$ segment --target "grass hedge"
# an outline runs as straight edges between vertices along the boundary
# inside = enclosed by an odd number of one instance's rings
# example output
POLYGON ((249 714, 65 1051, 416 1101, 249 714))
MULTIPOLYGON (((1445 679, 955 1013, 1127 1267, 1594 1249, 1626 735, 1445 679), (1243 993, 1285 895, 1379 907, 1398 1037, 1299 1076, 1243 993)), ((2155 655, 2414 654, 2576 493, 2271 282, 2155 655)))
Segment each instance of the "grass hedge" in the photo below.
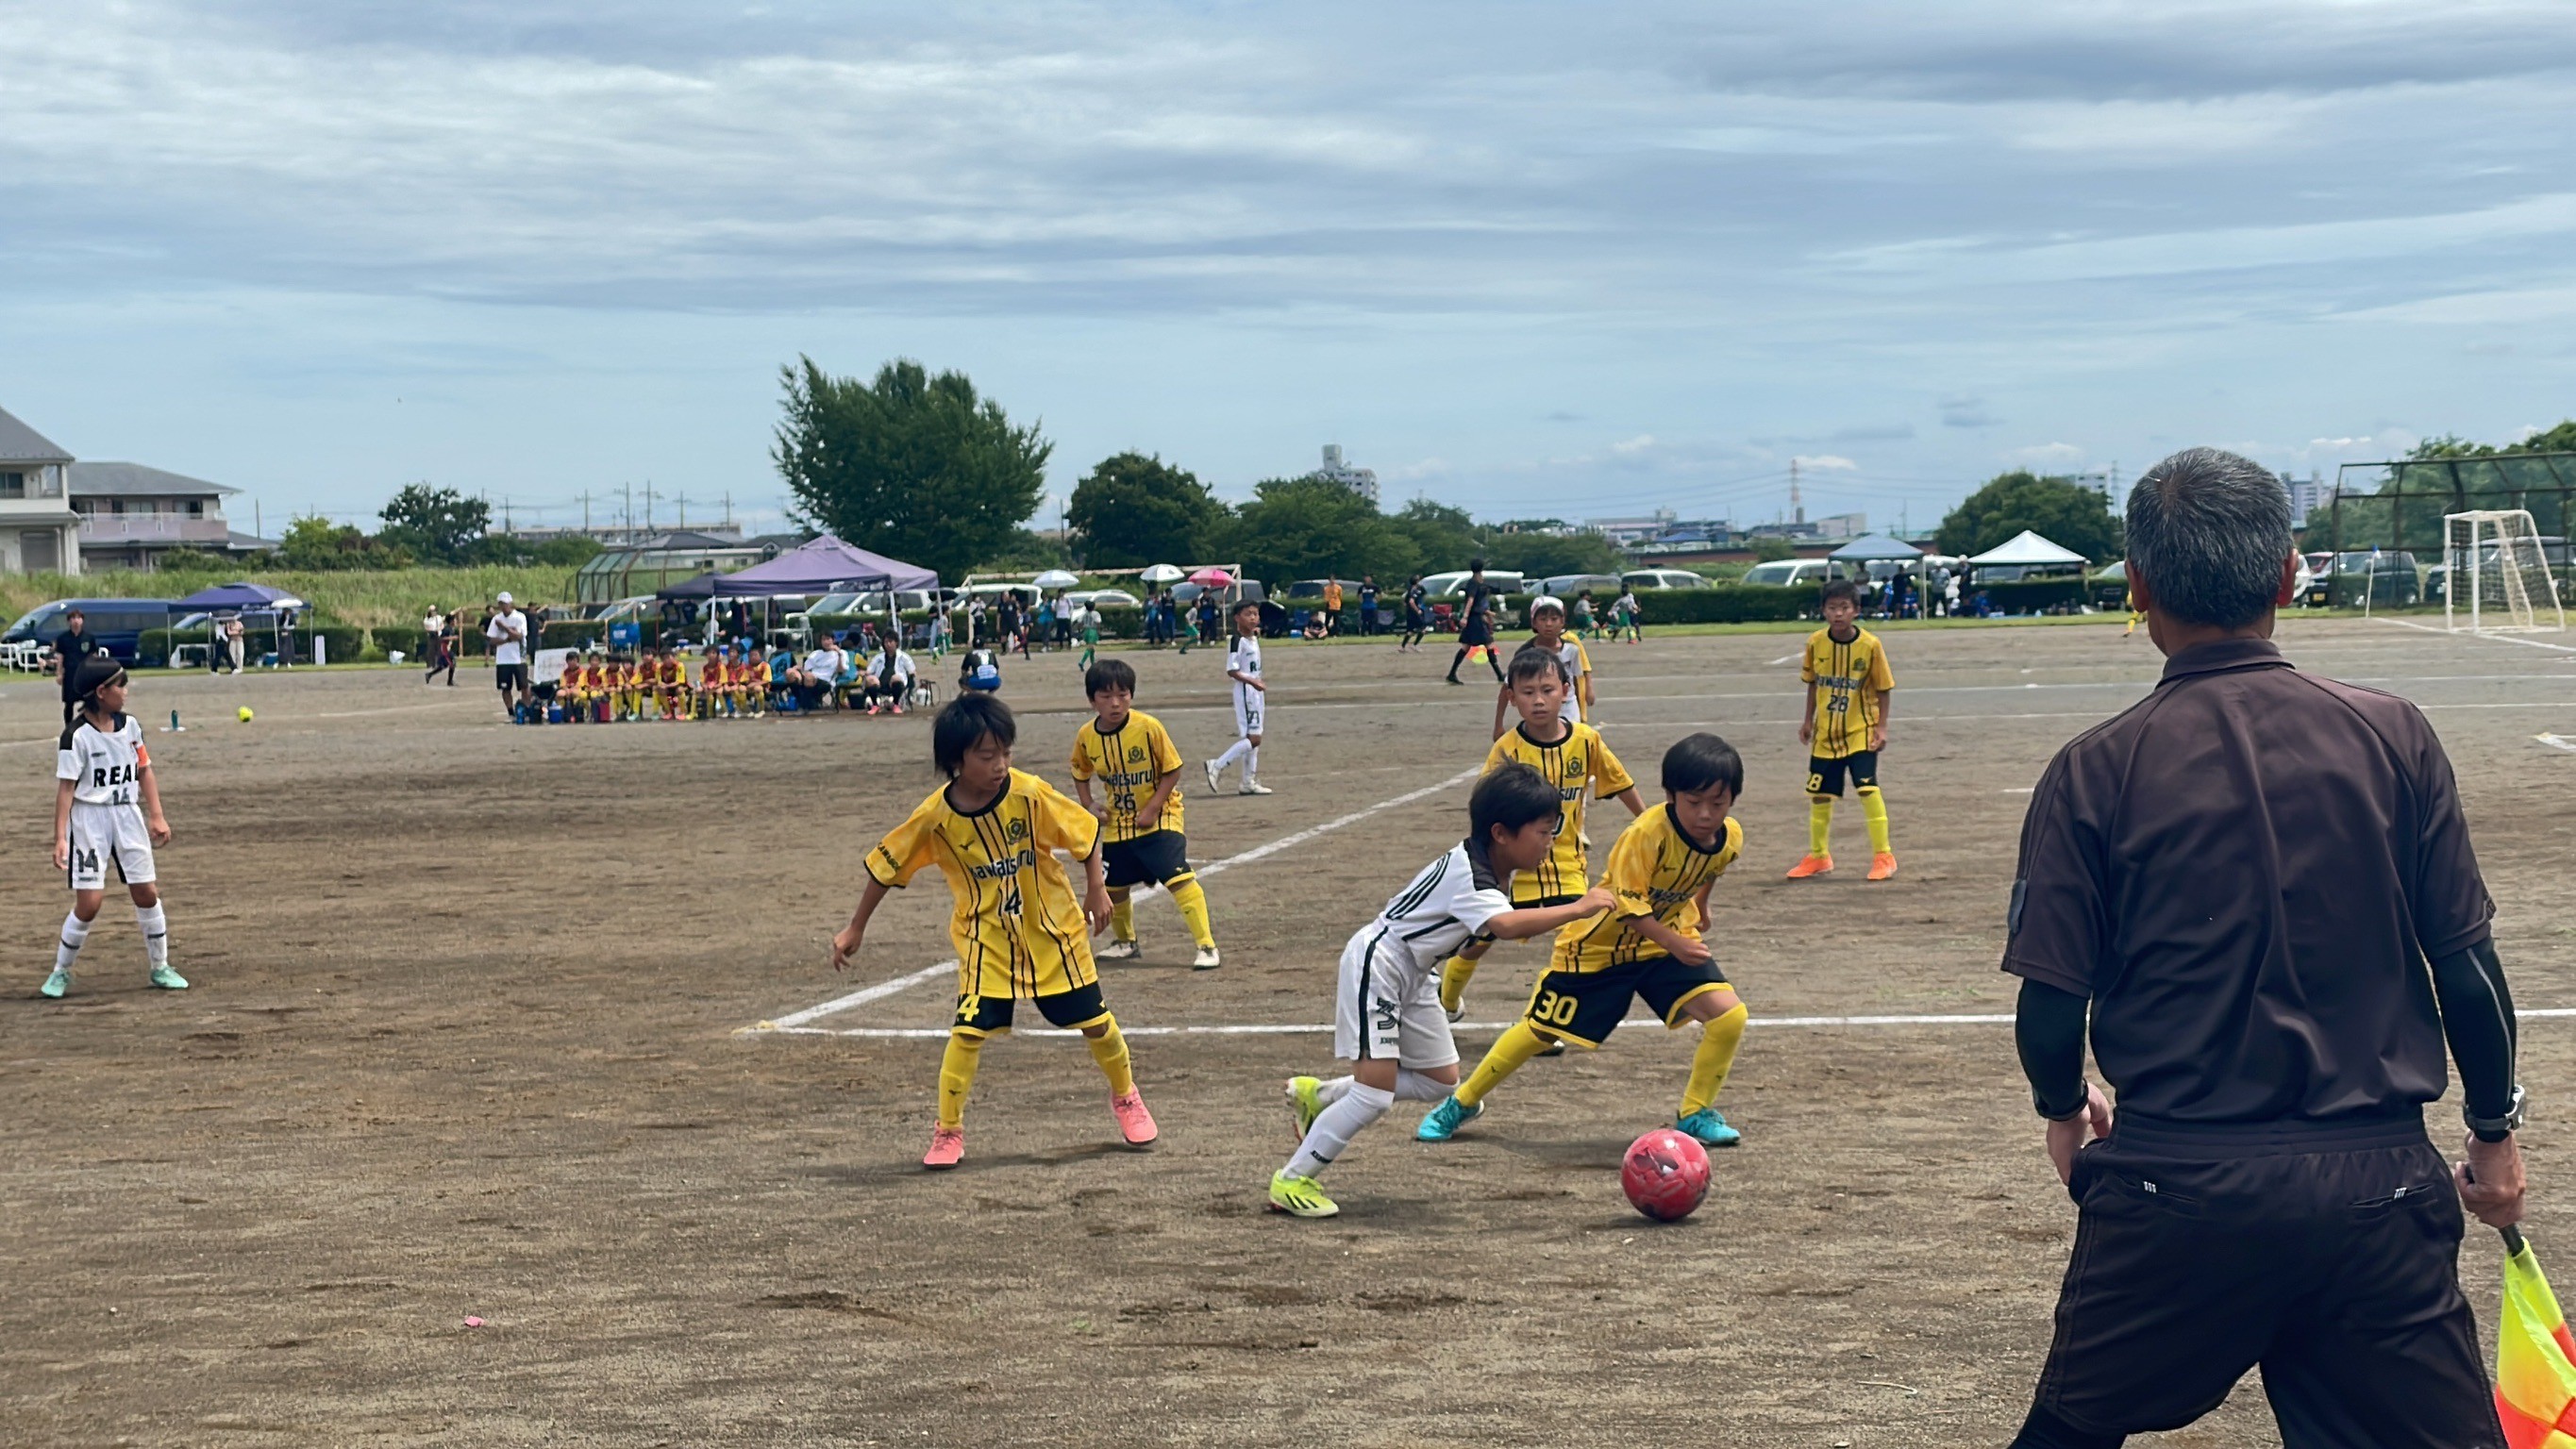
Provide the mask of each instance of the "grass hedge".
POLYGON ((2088 583, 2080 578, 2057 578, 1974 585, 1969 591, 1969 597, 1982 593, 1995 608, 2009 614, 2034 613, 2065 604, 2081 604, 2087 600, 2088 583))

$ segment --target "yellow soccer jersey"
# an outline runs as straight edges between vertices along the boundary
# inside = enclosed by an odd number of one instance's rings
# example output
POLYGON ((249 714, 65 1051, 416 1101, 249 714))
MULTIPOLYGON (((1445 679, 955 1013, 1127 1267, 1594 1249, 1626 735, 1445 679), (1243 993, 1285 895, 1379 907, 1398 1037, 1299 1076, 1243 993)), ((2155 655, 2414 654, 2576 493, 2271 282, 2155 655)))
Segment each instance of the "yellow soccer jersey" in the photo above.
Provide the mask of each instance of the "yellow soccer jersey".
POLYGON ((1723 837, 1714 850, 1703 850, 1681 831, 1668 804, 1646 812, 1630 823, 1614 846, 1600 884, 1617 895, 1617 905, 1604 915, 1570 923, 1559 931, 1549 969, 1588 973, 1667 954, 1661 947, 1625 926, 1628 919, 1651 915, 1686 938, 1699 939, 1701 925, 1694 902, 1701 888, 1725 871, 1742 851, 1742 827, 1731 815, 1725 822, 1723 837))
POLYGON ((1155 820, 1139 822, 1137 809, 1152 793, 1158 778, 1180 770, 1184 762, 1161 722, 1144 712, 1131 710, 1123 725, 1104 735, 1095 716, 1078 730, 1071 756, 1071 770, 1076 781, 1098 780, 1105 789, 1108 816, 1103 828, 1106 841, 1125 841, 1156 830, 1180 831, 1184 828, 1181 789, 1176 785, 1155 820))
POLYGON ((1532 740, 1524 723, 1494 742, 1484 766, 1488 773, 1512 761, 1531 765, 1560 792, 1560 815, 1551 854, 1535 869, 1514 874, 1510 893, 1516 904, 1547 898, 1580 896, 1586 888, 1587 864, 1583 842, 1584 819, 1588 796, 1612 797, 1635 784, 1594 727, 1577 723, 1559 742, 1543 745, 1532 740))
POLYGON ((1871 731, 1878 724, 1875 692, 1893 689, 1893 680, 1880 639, 1863 628, 1848 642, 1833 640, 1830 629, 1819 629, 1807 641, 1801 678, 1817 687, 1810 754, 1819 759, 1837 759, 1868 751, 1871 731))
POLYGON ((969 816, 949 805, 946 787, 933 793, 865 858, 870 877, 886 887, 903 887, 922 869, 935 866, 946 876, 956 899, 950 934, 960 962, 960 996, 1039 996, 1075 989, 1097 980, 1079 896, 1053 851, 1059 848, 1086 860, 1097 847, 1098 822, 1076 802, 1036 776, 1014 769, 1004 792, 989 806, 969 816))

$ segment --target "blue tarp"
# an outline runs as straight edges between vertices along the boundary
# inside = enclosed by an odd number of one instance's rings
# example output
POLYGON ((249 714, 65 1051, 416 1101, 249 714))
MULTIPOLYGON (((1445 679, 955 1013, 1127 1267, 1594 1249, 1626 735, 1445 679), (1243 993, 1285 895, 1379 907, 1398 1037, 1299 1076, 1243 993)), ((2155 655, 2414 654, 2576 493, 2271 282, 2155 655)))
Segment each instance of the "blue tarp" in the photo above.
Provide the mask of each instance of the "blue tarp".
POLYGON ((270 586, 241 581, 206 588, 172 603, 173 612, 256 609, 272 608, 284 601, 291 607, 302 607, 302 601, 287 591, 270 586))

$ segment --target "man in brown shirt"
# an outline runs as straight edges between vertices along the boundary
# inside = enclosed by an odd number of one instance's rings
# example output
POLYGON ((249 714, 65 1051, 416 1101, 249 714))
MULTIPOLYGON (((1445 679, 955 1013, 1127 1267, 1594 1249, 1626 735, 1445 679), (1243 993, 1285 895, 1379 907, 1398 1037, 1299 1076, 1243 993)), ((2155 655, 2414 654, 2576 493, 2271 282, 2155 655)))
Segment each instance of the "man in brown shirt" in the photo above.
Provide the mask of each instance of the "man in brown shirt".
POLYGON ((2498 1228, 2519 1220, 2523 1191, 2512 1004, 2488 934, 2493 908, 2480 877, 2447 758, 2422 713, 2402 698, 2298 672, 2270 642, 2276 606, 2289 600, 2296 571, 2285 492, 2266 469, 2233 454, 2194 448, 2155 465, 2127 502, 2129 586, 2168 665, 2148 699, 2067 744, 2041 778, 2024 828, 2004 969, 2023 978, 2016 1037, 2055 1164, 2080 1210, 2051 1352, 2018 1444, 2037 1449, 2108 1449, 2133 1432, 2179 1428, 2206 1413, 2257 1363, 2287 1447, 2503 1445, 2456 1267, 2462 1204, 2498 1228), (2426 1137, 2422 1108, 2446 1090, 2445 1040, 2463 1078, 2468 1162, 2452 1170, 2426 1137), (2081 1077, 2088 1009, 2094 1060, 2118 1095, 2118 1113, 2081 1077))

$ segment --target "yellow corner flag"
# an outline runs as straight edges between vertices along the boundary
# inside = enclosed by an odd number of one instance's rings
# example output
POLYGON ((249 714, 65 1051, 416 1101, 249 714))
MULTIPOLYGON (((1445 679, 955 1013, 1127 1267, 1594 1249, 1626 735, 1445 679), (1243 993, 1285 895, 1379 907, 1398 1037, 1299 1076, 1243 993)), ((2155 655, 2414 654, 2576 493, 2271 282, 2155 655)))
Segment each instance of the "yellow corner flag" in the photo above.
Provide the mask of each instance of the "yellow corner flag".
POLYGON ((2576 1449, 2576 1341, 2530 1246, 2516 1229, 2508 1229, 2495 1393, 2496 1405, 2509 1449, 2576 1449))

